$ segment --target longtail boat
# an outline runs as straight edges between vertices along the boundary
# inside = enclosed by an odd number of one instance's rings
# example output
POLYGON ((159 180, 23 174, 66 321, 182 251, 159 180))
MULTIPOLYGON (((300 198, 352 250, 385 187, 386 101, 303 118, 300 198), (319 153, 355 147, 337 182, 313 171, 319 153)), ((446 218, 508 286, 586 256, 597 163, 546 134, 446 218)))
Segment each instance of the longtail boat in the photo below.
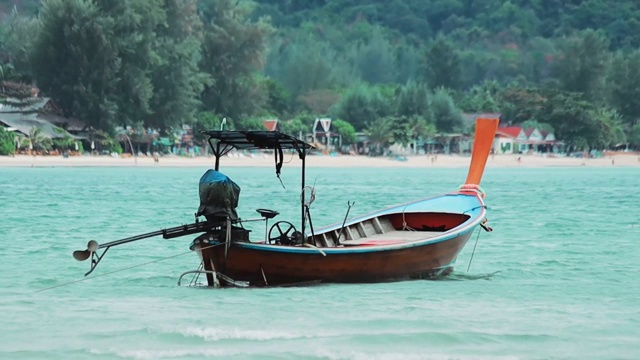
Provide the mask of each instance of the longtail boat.
POLYGON ((313 145, 289 135, 275 131, 205 131, 215 157, 215 168, 207 171, 199 181, 200 203, 195 223, 160 230, 102 244, 90 240, 86 250, 74 251, 73 258, 82 261, 91 258, 91 267, 87 275, 93 271, 111 247, 156 236, 167 239, 200 233, 188 247, 200 257, 200 268, 181 274, 178 284, 186 274, 202 274, 207 286, 276 286, 311 283, 366 283, 431 278, 447 275, 452 271, 457 257, 475 230, 481 227, 488 231, 484 194, 480 184, 498 124, 498 119, 477 119, 471 162, 465 183, 460 188, 442 195, 400 204, 366 214, 349 218, 350 202, 343 222, 314 229, 309 208, 315 197, 314 188, 305 184, 305 161, 313 145), (276 173, 280 175, 284 150, 297 153, 302 163, 302 176, 299 223, 274 219, 280 213, 270 209, 257 209, 260 219, 241 219, 236 212, 241 187, 219 171, 220 159, 233 149, 241 150, 270 149, 275 153, 276 173), (244 225, 247 221, 265 221, 264 236, 254 240, 244 225))

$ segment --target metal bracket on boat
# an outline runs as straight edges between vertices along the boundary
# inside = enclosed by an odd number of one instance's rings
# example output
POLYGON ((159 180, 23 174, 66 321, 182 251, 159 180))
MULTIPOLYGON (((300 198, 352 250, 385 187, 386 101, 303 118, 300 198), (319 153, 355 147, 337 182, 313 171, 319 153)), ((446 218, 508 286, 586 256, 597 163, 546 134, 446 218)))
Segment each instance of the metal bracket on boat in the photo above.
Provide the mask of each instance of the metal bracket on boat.
POLYGON ((218 273, 216 271, 206 270, 191 270, 193 271, 188 271, 181 274, 176 285, 181 286, 181 282, 183 277, 190 274, 212 274, 214 279, 214 287, 220 287, 220 284, 217 277, 218 273))
POLYGON ((480 224, 481 227, 487 232, 491 232, 494 230, 489 226, 485 224, 489 221, 488 220, 486 217, 480 224))
POLYGON ((168 228, 129 237, 101 244, 94 240, 88 242, 86 250, 77 250, 73 252, 73 258, 79 261, 84 261, 91 258, 91 269, 84 275, 87 276, 93 272, 104 256, 110 247, 124 244, 161 235, 165 239, 170 239, 187 235, 209 231, 217 225, 209 222, 199 222, 196 217, 196 222, 191 224, 168 228), (105 249, 101 254, 97 254, 98 249, 105 249))
POLYGON ((238 281, 231 278, 221 273, 216 271, 206 270, 191 270, 193 271, 188 271, 181 274, 178 280, 178 286, 181 286, 181 282, 183 277, 189 274, 212 274, 214 278, 214 287, 216 288, 220 287, 220 280, 222 280, 225 284, 236 287, 241 287, 243 288, 251 286, 248 281, 238 281))
POLYGON ((263 279, 265 286, 268 286, 268 282, 263 268, 261 264, 260 268, 263 279))
MULTIPOLYGON (((348 200, 347 204, 348 206, 342 225, 338 233, 338 236, 336 240, 336 246, 339 245, 340 245, 340 239, 343 234, 346 222, 347 219, 351 208, 355 205, 355 201, 353 202, 352 202, 348 200)), ((345 236, 345 240, 347 240, 346 238, 346 234, 345 236)))
POLYGON ((228 285, 230 285, 236 287, 240 287, 245 288, 250 286, 250 283, 247 281, 241 281, 235 280, 223 274, 218 272, 217 276, 228 285))
POLYGON ((93 272, 106 253, 109 249, 111 247, 106 247, 102 254, 98 255, 97 252, 92 252, 91 255, 91 265, 90 269, 86 274, 85 272, 85 276, 87 276, 93 272))

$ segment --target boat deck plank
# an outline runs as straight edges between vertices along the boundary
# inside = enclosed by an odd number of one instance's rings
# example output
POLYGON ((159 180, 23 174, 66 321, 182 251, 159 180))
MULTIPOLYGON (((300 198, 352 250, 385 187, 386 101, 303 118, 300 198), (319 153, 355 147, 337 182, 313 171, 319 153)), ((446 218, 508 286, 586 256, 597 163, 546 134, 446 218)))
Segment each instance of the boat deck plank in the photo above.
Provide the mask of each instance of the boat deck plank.
POLYGON ((390 241, 413 241, 423 239, 431 238, 442 234, 442 232, 418 231, 407 231, 395 230, 393 231, 389 231, 382 234, 377 234, 354 240, 345 240, 340 243, 346 246, 355 246, 363 244, 370 244, 377 241, 385 242, 390 241))

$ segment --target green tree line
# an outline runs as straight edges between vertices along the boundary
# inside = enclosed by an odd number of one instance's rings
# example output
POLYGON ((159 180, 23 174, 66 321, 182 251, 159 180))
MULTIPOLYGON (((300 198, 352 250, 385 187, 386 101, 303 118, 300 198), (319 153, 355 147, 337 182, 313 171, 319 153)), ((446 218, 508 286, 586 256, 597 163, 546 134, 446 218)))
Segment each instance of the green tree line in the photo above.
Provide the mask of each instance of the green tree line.
POLYGON ((310 127, 316 116, 329 116, 341 120, 340 127, 350 140, 356 130, 365 132, 380 147, 391 142, 407 143, 440 132, 467 131, 461 113, 501 112, 504 123, 536 125, 553 131, 573 149, 610 147, 624 142, 640 147, 640 89, 640 4, 632 0, 609 2, 602 0, 515 0, 505 1, 439 0, 313 0, 305 1, 283 0, 151 0, 147 1, 67 0, 22 1, 12 9, 13 0, 0 0, 3 21, 0 27, 0 80, 33 84, 59 104, 67 116, 79 118, 96 129, 112 132, 116 126, 151 127, 166 131, 188 122, 196 129, 217 127, 223 117, 236 129, 260 129, 260 119, 273 116, 284 120, 284 130, 295 134, 310 127))

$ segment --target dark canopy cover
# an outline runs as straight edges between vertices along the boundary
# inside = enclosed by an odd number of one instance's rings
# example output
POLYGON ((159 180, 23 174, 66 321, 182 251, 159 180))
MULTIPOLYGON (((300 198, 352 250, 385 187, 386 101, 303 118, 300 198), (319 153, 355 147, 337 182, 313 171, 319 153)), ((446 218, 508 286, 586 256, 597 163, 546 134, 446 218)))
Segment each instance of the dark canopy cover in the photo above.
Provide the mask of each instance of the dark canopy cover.
POLYGON ((223 144, 228 145, 240 150, 261 149, 295 149, 300 152, 303 149, 310 149, 314 147, 310 144, 305 142, 287 134, 276 131, 201 131, 210 137, 210 139, 216 140, 223 144))
POLYGON ((218 221, 225 220, 228 216, 232 221, 238 218, 236 210, 238 204, 240 189, 238 185, 225 175, 210 168, 201 178, 199 185, 200 206, 196 215, 199 216, 204 216, 210 221, 218 221))

